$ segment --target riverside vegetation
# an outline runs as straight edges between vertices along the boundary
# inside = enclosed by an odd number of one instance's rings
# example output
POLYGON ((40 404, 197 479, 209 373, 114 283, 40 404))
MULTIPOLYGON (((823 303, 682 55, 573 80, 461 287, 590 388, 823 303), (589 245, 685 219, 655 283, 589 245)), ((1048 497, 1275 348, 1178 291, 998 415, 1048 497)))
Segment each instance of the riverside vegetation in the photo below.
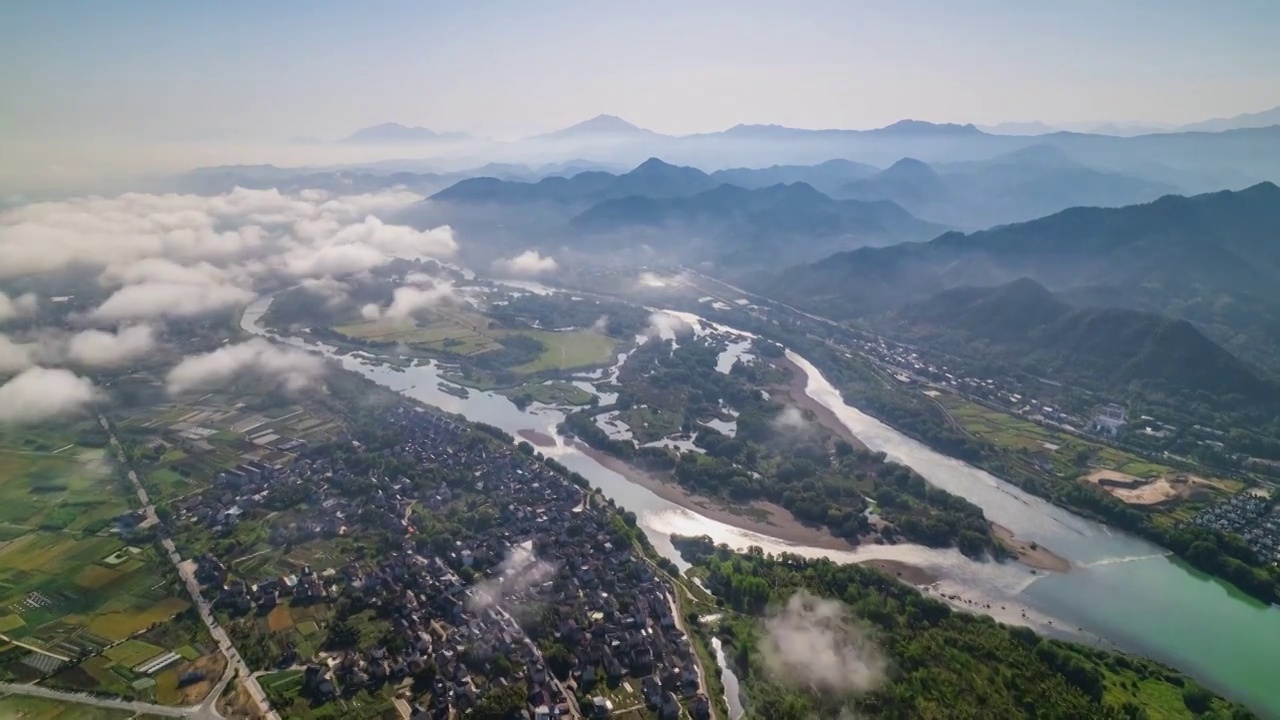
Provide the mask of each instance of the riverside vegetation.
POLYGON ((742 682, 747 720, 804 720, 815 717, 852 717, 911 720, 995 720, 1025 717, 1110 720, 1188 719, 1241 720, 1256 717, 1249 710, 1219 698, 1184 675, 1149 660, 1041 637, 1029 629, 1002 625, 989 618, 957 611, 873 569, 789 555, 766 555, 756 547, 739 554, 706 538, 675 538, 676 544, 716 599, 716 632, 726 645, 726 654, 742 682), (856 648, 834 648, 845 656, 833 659, 868 675, 863 683, 820 691, 827 640, 816 639, 835 621, 852 624, 864 641, 856 648), (766 646, 789 640, 778 633, 796 632, 793 641, 811 640, 811 677, 784 677, 766 646), (838 609, 810 624, 774 621, 797 592, 841 603, 838 609))
POLYGON ((852 542, 878 537, 880 542, 902 539, 934 547, 957 547, 970 557, 1005 556, 1005 551, 995 540, 981 510, 964 499, 930 487, 918 473, 838 437, 818 423, 811 414, 765 394, 789 382, 791 370, 777 362, 782 350, 771 343, 759 343, 760 358, 740 359, 725 373, 716 369, 723 339, 682 335, 677 342, 652 340, 640 346, 622 367, 617 402, 569 414, 564 427, 591 446, 675 482, 691 492, 716 498, 750 514, 753 503, 763 501, 782 506, 803 523, 821 527, 852 542), (611 437, 596 421, 597 417, 614 412, 631 427, 634 438, 611 437), (691 437, 695 450, 679 450, 656 443, 673 434, 691 437), (732 420, 734 432, 730 436, 707 423, 732 420))

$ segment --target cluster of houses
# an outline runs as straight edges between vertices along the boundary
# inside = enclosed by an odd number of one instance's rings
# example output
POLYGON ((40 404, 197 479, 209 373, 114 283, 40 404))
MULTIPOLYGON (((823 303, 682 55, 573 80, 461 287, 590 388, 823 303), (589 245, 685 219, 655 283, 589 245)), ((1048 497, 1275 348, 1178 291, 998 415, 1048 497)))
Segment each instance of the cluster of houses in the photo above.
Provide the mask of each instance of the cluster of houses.
POLYGON ((1280 508, 1276 508, 1267 498, 1245 493, 1240 493, 1218 504, 1203 510, 1190 520, 1193 524, 1235 534, 1241 536, 1261 561, 1280 564, 1280 508))
MULTIPOLYGON (((209 554, 197 558, 197 579, 217 589, 217 604, 235 614, 267 609, 279 603, 336 602, 345 598, 389 621, 396 641, 385 646, 328 650, 313 658, 281 657, 280 666, 305 666, 304 693, 317 703, 367 687, 400 687, 411 718, 453 718, 503 687, 518 683, 527 690, 526 718, 606 717, 618 710, 605 696, 624 683, 635 690, 631 696, 665 720, 685 716, 703 720, 711 715, 694 648, 682 629, 669 586, 652 564, 635 551, 614 511, 542 461, 513 447, 477 441, 470 429, 441 414, 414 407, 389 408, 379 427, 399 441, 362 467, 404 466, 445 469, 449 481, 419 482, 354 473, 315 447, 287 467, 239 467, 219 475, 206 498, 192 498, 183 509, 192 519, 221 529, 235 524, 239 512, 262 512, 283 497, 308 502, 307 519, 273 526, 272 542, 354 532, 369 525, 404 533, 402 548, 371 562, 251 581, 230 576, 223 562, 209 554), (410 506, 445 514, 465 497, 475 511, 450 520, 470 528, 459 537, 425 539, 415 534, 410 506), (358 482, 362 495, 354 501, 350 489, 358 482), (555 648, 554 658, 543 657, 546 648, 555 648)), ((357 453, 373 453, 347 438, 357 453)))

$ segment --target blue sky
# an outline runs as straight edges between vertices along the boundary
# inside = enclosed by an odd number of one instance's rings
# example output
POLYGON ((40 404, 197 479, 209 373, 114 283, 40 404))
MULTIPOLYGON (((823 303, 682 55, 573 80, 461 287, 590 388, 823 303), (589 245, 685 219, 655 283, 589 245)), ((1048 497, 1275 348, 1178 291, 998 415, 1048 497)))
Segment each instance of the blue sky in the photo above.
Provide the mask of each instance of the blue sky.
POLYGON ((982 123, 1039 119, 1050 122, 1107 120, 1183 122, 1260 110, 1280 104, 1280 3, 1275 0, 982 0, 790 1, 722 0, 619 2, 464 1, 126 0, 13 0, 0 9, 0 133, 13 137, 173 138, 337 136, 384 120, 507 137, 548 130, 607 112, 660 131, 678 133, 716 130, 741 122, 813 127, 875 127, 903 118, 982 123))

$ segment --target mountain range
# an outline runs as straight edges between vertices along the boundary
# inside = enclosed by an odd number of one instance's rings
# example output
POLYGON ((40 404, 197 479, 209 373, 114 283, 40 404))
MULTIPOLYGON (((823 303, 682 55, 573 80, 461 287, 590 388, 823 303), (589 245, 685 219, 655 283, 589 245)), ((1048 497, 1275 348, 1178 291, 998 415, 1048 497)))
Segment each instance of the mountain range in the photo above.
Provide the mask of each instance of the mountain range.
POLYGON ((850 181, 832 191, 835 197, 868 200, 887 200, 897 203, 921 218, 965 229, 976 229, 1037 218, 1074 206, 1114 207, 1151 201, 1164 195, 1180 192, 1175 186, 1117 172, 1106 172, 1087 167, 1071 159, 1059 148, 1048 144, 1031 146, 990 160, 930 165, 907 157, 875 175, 850 181))
POLYGON ((1276 383, 1214 342, 1188 321, 1141 310, 1073 306, 1031 279, 1023 278, 995 287, 964 287, 951 289, 901 308, 888 316, 893 330, 934 347, 973 358, 994 361, 1073 384, 1110 392, 1137 384, 1149 390, 1175 395, 1202 393, 1214 403, 1275 402, 1280 395, 1276 383))
POLYGON ((546 240, 583 252, 612 252, 642 247, 669 260, 722 263, 736 268, 809 261, 842 249, 930 239, 948 228, 920 220, 890 201, 836 200, 802 181, 765 183, 784 178, 821 177, 828 185, 875 170, 839 160, 810 168, 741 169, 713 174, 651 158, 625 174, 594 171, 527 182, 484 177, 463 180, 433 195, 417 222, 446 222, 491 236, 495 235, 495 217, 542 218, 546 240), (726 175, 753 187, 743 187, 722 181, 726 175))
POLYGON ((768 295, 839 318, 869 317, 924 299, 940 291, 965 286, 997 286, 1025 277, 1043 284, 1071 302, 1091 307, 1115 307, 1159 313, 1192 321, 1233 352, 1254 362, 1280 367, 1280 241, 1280 188, 1270 182, 1237 191, 1226 191, 1190 197, 1167 196, 1149 203, 1118 208, 1071 208, 1040 219, 972 233, 948 232, 928 242, 855 250, 754 280, 758 289, 768 295))

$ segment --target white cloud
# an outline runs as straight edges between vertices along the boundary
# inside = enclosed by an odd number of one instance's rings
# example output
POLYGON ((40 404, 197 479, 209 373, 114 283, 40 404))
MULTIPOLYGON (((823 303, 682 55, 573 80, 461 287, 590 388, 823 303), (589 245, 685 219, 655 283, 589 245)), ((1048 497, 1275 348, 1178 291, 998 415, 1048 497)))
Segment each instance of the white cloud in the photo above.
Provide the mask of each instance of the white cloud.
POLYGON ((887 665, 886 656, 861 627, 851 620, 849 608, 839 602, 821 598, 800 590, 785 605, 764 621, 765 635, 760 639, 759 649, 765 669, 775 681, 796 687, 834 693, 865 692, 878 687, 883 680, 887 665))
POLYGON ((443 303, 458 300, 458 292, 451 281, 436 281, 431 286, 402 286, 394 290, 391 304, 384 309, 372 304, 361 307, 361 315, 367 320, 375 320, 383 317, 395 320, 403 320, 411 318, 417 311, 443 303))
POLYGON ((100 398, 101 393, 90 381, 67 370, 31 367, 0 386, 0 423, 16 424, 39 421, 82 412, 86 406, 100 398))
POLYGON ((35 294, 27 293, 12 298, 4 292, 0 292, 0 322, 21 318, 29 317, 35 314, 38 308, 38 300, 35 294))
POLYGON ((335 197, 314 190, 288 196, 276 190, 250 190, 239 188, 220 196, 126 194, 112 198, 91 197, 55 202, 35 203, 0 211, 0 277, 52 272, 74 265, 105 269, 101 280, 108 285, 148 282, 230 283, 248 287, 253 275, 282 272, 295 277, 314 277, 368 269, 393 258, 448 257, 458 249, 450 227, 426 230, 388 224, 369 214, 403 208, 423 198, 403 190, 335 197))
POLYGON ((327 276, 319 278, 308 278, 303 280, 300 285, 315 294, 323 297, 327 306, 333 306, 348 300, 351 286, 343 282, 327 276))
POLYGON ((278 346, 260 338, 256 338, 242 343, 226 346, 205 354, 187 357, 170 371, 165 381, 168 393, 176 395, 195 390, 208 389, 225 384, 246 373, 273 381, 286 391, 297 392, 312 386, 324 372, 323 362, 319 356, 296 349, 278 346))
POLYGON ((100 276, 99 281, 105 286, 113 286, 151 282, 172 283, 192 285, 209 285, 229 282, 229 271, 205 262, 184 265, 165 258, 153 257, 130 262, 109 265, 100 276))
POLYGON ((35 363, 38 345, 17 343, 7 336, 0 334, 0 374, 7 374, 26 369, 35 363))
POLYGON ((494 268, 500 272, 516 275, 534 275, 555 272, 559 266, 552 256, 542 256, 537 250, 529 249, 511 258, 501 259, 494 262, 494 268))
POLYGON ((114 293, 91 314, 94 319, 110 321, 167 317, 192 317, 249 303, 255 298, 254 293, 233 285, 191 285, 169 282, 145 282, 123 287, 114 293))
POLYGON ((66 343, 66 356, 69 362, 78 365, 92 367, 114 367, 126 364, 151 352, 156 346, 156 339, 152 328, 145 324, 121 329, 117 334, 98 330, 89 330, 70 336, 66 343))

